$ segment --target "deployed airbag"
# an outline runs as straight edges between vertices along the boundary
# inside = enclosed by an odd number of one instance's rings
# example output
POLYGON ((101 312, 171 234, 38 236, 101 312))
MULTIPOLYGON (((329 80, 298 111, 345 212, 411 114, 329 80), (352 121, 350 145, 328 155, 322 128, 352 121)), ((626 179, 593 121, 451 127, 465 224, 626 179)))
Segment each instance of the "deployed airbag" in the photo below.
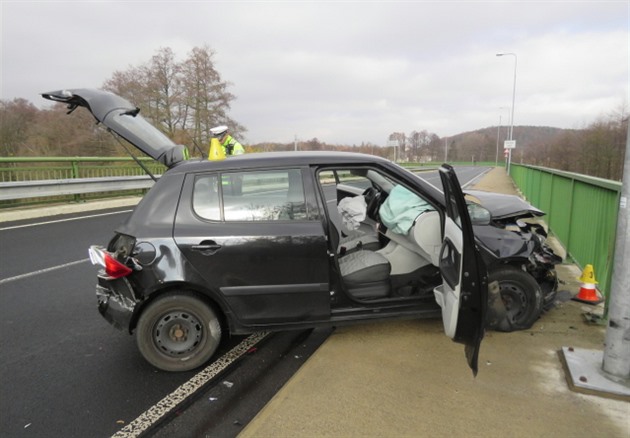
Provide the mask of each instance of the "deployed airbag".
POLYGON ((396 185, 380 208, 379 213, 381 221, 388 229, 397 234, 407 234, 412 226, 416 218, 422 213, 434 209, 430 204, 404 187, 396 185))
POLYGON ((354 230, 358 229, 362 221, 365 220, 367 207, 364 196, 360 195, 361 196, 350 197, 346 197, 341 200, 338 205, 338 210, 342 218, 342 222, 345 228, 349 230, 354 230))

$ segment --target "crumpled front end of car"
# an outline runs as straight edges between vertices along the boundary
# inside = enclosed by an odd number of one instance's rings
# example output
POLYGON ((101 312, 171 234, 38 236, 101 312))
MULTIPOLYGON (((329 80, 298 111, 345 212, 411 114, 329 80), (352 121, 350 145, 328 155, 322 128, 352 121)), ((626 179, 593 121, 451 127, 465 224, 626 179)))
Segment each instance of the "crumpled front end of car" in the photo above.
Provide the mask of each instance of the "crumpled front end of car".
POLYGON ((545 229, 540 224, 527 222, 518 220, 517 225, 523 234, 531 236, 531 240, 535 243, 532 251, 528 258, 529 263, 526 266, 527 271, 534 277, 540 286, 543 294, 543 310, 548 310, 554 305, 558 284, 558 280, 555 265, 562 263, 562 258, 556 254, 547 242, 548 235, 545 229))
POLYGON ((473 227, 476 237, 481 241, 486 252, 486 260, 489 265, 509 264, 516 265, 527 271, 536 281, 540 286, 543 296, 543 309, 548 311, 554 304, 558 285, 558 281, 555 266, 562 262, 562 258, 554 253, 553 249, 547 244, 547 233, 541 224, 531 221, 526 221, 521 219, 515 220, 509 218, 498 221, 494 220, 490 225, 473 227))
POLYGON ((468 190, 467 194, 489 211, 491 219, 488 224, 474 227, 475 234, 488 252, 487 264, 497 263, 502 264, 508 263, 521 266, 534 278, 540 286, 544 297, 543 308, 547 311, 553 304, 555 299, 558 281, 554 266, 562 262, 562 258, 555 254, 547 242, 548 233, 538 219, 546 213, 517 196, 473 190, 468 190))

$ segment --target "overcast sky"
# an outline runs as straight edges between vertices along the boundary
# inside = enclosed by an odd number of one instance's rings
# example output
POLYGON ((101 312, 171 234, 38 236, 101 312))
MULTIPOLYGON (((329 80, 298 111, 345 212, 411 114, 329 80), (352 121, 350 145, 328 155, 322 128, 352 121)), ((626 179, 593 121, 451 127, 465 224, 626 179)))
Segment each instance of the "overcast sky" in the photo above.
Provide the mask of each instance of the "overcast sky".
POLYGON ((182 61, 192 48, 207 45, 216 52, 215 64, 223 79, 232 83, 230 90, 236 97, 229 114, 249 130, 242 140, 247 143, 317 139, 330 144, 359 144, 364 141, 384 146, 389 133, 426 130, 442 137, 499 124, 509 125, 515 63, 517 73, 514 124, 582 128, 628 104, 629 80, 629 1, 366 1, 339 2, 263 1, 13 1, 1 0, 2 36, 1 99, 25 98, 43 109, 48 105, 38 94, 65 88, 98 88, 116 72, 146 63, 162 47, 170 47, 182 61), (502 51, 518 55, 496 57, 502 51))

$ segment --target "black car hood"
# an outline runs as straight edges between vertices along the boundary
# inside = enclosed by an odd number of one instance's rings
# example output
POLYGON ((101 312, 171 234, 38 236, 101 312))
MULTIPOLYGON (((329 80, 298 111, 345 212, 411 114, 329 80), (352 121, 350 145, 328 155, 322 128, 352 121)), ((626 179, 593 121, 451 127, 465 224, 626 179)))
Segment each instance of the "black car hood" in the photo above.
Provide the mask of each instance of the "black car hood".
POLYGON ((474 190, 466 190, 465 194, 477 199, 481 205, 487 209, 491 214, 494 220, 500 220, 511 219, 515 220, 528 217, 536 217, 546 215, 543 211, 538 209, 517 196, 474 190))
POLYGON ((546 214, 517 196, 474 190, 466 190, 467 198, 480 204, 490 212, 492 218, 490 224, 473 226, 475 235, 483 245, 487 251, 493 255, 497 260, 519 259, 529 257, 539 244, 532 231, 525 222, 516 222, 522 219, 542 216, 546 214))
MULTIPOLYGON (((515 259, 528 258, 537 247, 537 243, 532 234, 498 228, 491 225, 478 225, 473 227, 475 237, 481 242, 483 247, 497 260, 504 262, 510 259, 515 259)), ((489 265, 493 262, 486 260, 489 265)))
POLYGON ((72 89, 42 93, 43 98, 57 102, 66 103, 71 111, 80 106, 89 110, 98 121, 126 140, 141 151, 169 168, 189 158, 188 151, 185 146, 176 144, 160 131, 139 115, 140 109, 123 98, 107 91, 92 89, 72 89))

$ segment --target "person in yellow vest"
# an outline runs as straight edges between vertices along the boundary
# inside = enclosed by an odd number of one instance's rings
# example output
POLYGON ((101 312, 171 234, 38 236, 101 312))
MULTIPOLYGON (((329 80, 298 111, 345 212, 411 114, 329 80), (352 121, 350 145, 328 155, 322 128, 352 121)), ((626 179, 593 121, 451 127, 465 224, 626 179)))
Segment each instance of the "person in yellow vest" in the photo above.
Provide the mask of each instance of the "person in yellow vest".
MULTIPOLYGON (((223 159, 233 155, 240 155, 245 153, 243 146, 229 134, 227 126, 222 125, 210 129, 211 133, 213 136, 210 143, 209 158, 211 160, 223 159), (213 151, 213 140, 215 143, 218 139, 220 146, 215 146, 215 150, 221 148, 223 153, 218 156, 214 155, 219 151, 213 151)), ((223 187, 223 192, 230 195, 239 196, 242 194, 242 188, 243 176, 238 174, 226 174, 228 175, 223 175, 221 183, 223 187)))
POLYGON ((214 137, 218 138, 226 156, 245 154, 245 151, 242 145, 235 139, 231 136, 228 130, 228 127, 224 125, 215 127, 210 130, 214 137))

